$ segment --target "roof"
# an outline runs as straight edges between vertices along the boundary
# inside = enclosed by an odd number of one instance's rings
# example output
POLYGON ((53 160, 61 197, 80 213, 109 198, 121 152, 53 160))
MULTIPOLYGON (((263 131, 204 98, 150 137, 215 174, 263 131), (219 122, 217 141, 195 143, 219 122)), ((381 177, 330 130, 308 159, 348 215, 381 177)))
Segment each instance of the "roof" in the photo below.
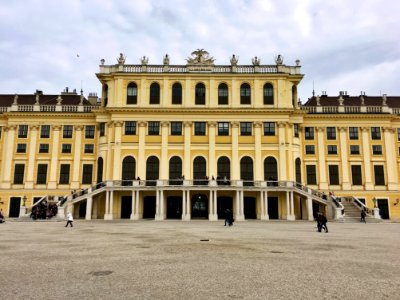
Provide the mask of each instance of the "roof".
MULTIPOLYGON (((321 95, 319 99, 320 106, 340 106, 339 101, 339 96, 333 96, 321 95)), ((364 101, 364 106, 383 106, 383 96, 371 96, 363 95, 364 101)), ((354 96, 342 95, 343 101, 343 106, 361 106, 362 101, 361 96, 354 96)), ((391 108, 395 108, 400 107, 400 96, 386 96, 386 100, 387 106, 391 108)), ((317 97, 313 96, 307 100, 307 102, 302 106, 317 106, 317 97)))
MULTIPOLYGON (((81 96, 72 92, 71 94, 62 94, 61 96, 62 100, 61 105, 79 105, 81 100, 81 96)), ((20 105, 34 105, 36 101, 36 94, 23 94, 18 96, 17 103, 20 105)), ((57 98, 61 95, 45 95, 39 94, 39 105, 57 105, 57 98)), ((0 94, 0 107, 8 106, 7 107, 11 106, 14 101, 16 95, 12 94, 0 94)), ((91 105, 89 101, 85 97, 82 105, 91 105)))

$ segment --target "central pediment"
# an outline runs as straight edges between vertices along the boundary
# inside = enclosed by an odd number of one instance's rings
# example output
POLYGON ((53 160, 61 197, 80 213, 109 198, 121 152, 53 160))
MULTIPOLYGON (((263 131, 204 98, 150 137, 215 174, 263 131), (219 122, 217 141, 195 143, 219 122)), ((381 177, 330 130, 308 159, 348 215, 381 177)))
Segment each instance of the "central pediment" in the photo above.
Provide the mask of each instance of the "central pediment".
POLYGON ((188 70, 191 71, 212 71, 212 70, 214 66, 214 58, 210 56, 208 52, 203 49, 196 49, 198 50, 192 52, 190 57, 186 58, 187 62, 188 70))

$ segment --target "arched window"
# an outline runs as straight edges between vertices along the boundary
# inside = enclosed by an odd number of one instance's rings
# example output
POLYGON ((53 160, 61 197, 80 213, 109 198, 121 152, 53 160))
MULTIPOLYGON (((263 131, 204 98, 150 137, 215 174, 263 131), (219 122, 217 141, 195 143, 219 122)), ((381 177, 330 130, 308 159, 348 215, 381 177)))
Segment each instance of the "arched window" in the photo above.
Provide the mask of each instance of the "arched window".
POLYGON ((193 162, 193 174, 194 184, 197 185, 207 185, 208 183, 208 181, 206 177, 206 161, 203 157, 199 156, 195 158, 193 162))
POLYGON ((221 83, 218 87, 218 103, 219 105, 223 105, 228 104, 228 87, 225 83, 221 83))
POLYGON ((172 87, 172 104, 182 104, 182 87, 180 83, 174 83, 172 87))
POLYGON ((295 161, 295 168, 296 182, 300 184, 302 183, 301 176, 301 162, 300 158, 297 158, 295 161))
POLYGON ((151 156, 147 159, 146 164, 146 185, 150 185, 155 186, 156 184, 156 180, 160 179, 159 178, 159 159, 155 156, 151 156))
MULTIPOLYGON (((273 157, 267 157, 264 161, 264 180, 269 181, 276 181, 278 180, 277 163, 276 159, 273 157)), ((276 183, 270 183, 273 185, 276 183)))
POLYGON ((177 156, 173 156, 169 161, 169 173, 170 185, 177 185, 182 184, 182 162, 181 158, 177 156))
POLYGON ((205 85, 202 83, 198 83, 195 88, 195 104, 198 105, 205 105, 205 91, 206 93, 205 85))
POLYGON ((243 83, 240 88, 240 103, 243 104, 251 104, 251 92, 250 85, 246 83, 243 83))
POLYGON ((158 83, 155 82, 150 85, 150 104, 160 104, 160 87, 158 83))
POLYGON ((122 177, 123 185, 131 185, 126 181, 134 180, 135 178, 136 163, 134 157, 130 156, 128 156, 124 158, 122 164, 122 177))
POLYGON ((245 181, 243 183, 244 186, 250 186, 254 185, 253 179, 254 181, 253 168, 253 161, 251 157, 246 156, 242 158, 240 162, 240 168, 241 180, 245 181))
POLYGON ((133 83, 133 82, 129 84, 127 88, 127 104, 137 104, 137 87, 136 83, 133 83))
POLYGON ((224 156, 223 156, 219 158, 217 162, 217 180, 218 184, 223 184, 227 185, 229 183, 230 175, 230 161, 228 157, 224 156))
POLYGON ((95 182, 99 183, 103 181, 103 158, 101 157, 99 157, 97 161, 97 181, 95 182))
POLYGON ((105 83, 103 92, 104 98, 104 107, 107 107, 108 103, 108 85, 106 84, 105 83))
POLYGON ((297 86, 293 85, 292 88, 292 101, 293 107, 296 107, 297 91, 297 86))
POLYGON ((272 84, 268 83, 267 82, 264 86, 263 90, 264 100, 264 104, 274 104, 274 101, 273 88, 272 84))

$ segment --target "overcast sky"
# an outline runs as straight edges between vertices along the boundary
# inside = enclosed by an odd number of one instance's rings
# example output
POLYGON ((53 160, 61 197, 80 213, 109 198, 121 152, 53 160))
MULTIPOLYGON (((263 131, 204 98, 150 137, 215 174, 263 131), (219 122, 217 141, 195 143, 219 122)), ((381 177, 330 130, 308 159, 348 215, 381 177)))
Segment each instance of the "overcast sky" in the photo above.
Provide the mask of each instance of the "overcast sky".
POLYGON ((387 94, 400 96, 400 1, 396 0, 244 0, 128 0, 124 1, 68 0, 0 0, 0 94, 32 93, 39 88, 47 94, 59 94, 66 86, 80 90, 82 84, 85 96, 90 92, 96 92, 100 95, 101 88, 95 74, 99 69, 100 59, 104 58, 107 64, 115 64, 120 51, 127 56, 126 64, 139 64, 139 58, 144 55, 149 57, 149 64, 161 64, 163 56, 168 52, 171 64, 185 64, 190 53, 198 48, 204 48, 214 57, 216 64, 229 64, 229 57, 234 54, 239 57, 239 64, 250 64, 253 56, 261 57, 261 64, 274 64, 275 55, 282 54, 285 64, 294 65, 295 59, 300 59, 304 78, 299 87, 299 95, 303 102, 312 95, 313 81, 317 95, 326 90, 329 95, 336 95, 342 90, 354 95, 364 91, 369 95, 387 94))

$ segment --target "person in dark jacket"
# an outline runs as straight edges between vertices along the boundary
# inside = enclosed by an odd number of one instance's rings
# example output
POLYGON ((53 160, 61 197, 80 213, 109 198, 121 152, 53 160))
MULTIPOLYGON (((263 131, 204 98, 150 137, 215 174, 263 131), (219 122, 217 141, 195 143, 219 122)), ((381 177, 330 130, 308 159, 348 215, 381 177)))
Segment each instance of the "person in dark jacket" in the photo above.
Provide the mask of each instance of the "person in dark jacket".
POLYGON ((228 209, 226 209, 225 212, 225 221, 224 226, 226 226, 227 224, 230 226, 234 225, 233 224, 233 213, 228 209))
POLYGON ((366 218, 366 214, 364 209, 362 210, 361 211, 361 217, 360 222, 362 222, 366 223, 366 219, 364 218, 366 218))

